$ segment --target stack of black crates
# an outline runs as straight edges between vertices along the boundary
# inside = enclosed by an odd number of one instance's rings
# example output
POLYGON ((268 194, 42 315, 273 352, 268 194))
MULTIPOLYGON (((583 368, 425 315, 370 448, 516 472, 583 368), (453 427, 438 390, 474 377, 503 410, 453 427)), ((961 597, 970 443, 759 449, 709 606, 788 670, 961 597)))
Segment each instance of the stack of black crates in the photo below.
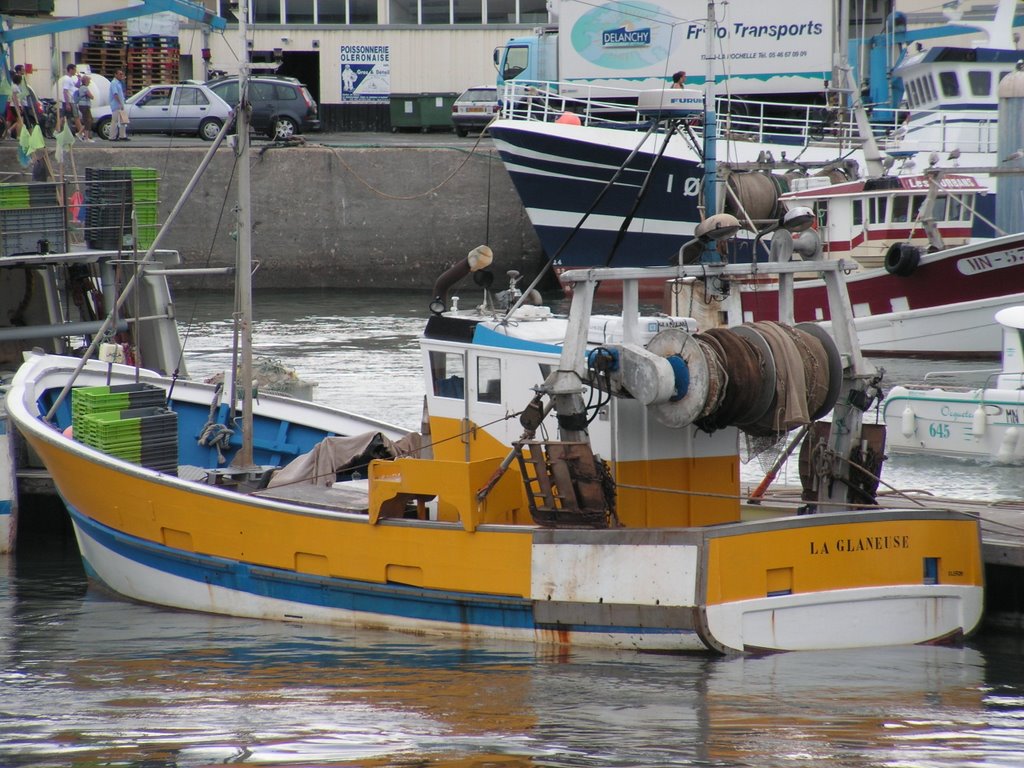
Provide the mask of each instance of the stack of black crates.
POLYGON ((176 475, 178 466, 178 435, 177 413, 164 407, 166 394, 162 388, 144 383, 77 388, 72 391, 72 422, 74 439, 109 455, 164 473, 176 475))
POLYGON ((85 168, 86 183, 85 202, 86 207, 85 228, 86 243, 89 247, 102 250, 118 250, 135 245, 140 250, 149 249, 159 228, 157 224, 158 202, 158 181, 155 169, 127 168, 85 168), (132 212, 135 216, 139 242, 133 243, 132 212))

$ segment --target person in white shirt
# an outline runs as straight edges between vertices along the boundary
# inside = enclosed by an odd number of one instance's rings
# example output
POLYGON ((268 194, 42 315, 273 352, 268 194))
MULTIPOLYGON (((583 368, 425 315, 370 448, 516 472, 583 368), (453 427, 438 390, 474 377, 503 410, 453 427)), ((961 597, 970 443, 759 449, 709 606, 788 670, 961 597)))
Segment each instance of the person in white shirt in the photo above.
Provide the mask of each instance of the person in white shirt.
POLYGON ((78 88, 77 67, 73 64, 67 64, 66 75, 59 80, 60 99, 60 109, 57 130, 62 130, 65 121, 70 120, 74 122, 76 135, 82 133, 82 126, 77 107, 77 92, 78 88))

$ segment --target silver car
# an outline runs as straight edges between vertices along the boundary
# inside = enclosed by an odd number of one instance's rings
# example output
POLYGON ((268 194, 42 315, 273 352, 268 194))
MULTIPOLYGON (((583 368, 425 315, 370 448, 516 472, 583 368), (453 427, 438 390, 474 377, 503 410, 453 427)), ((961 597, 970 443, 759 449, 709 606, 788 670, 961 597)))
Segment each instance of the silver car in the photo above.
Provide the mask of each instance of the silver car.
MULTIPOLYGON (((210 142, 217 136, 223 125, 232 120, 232 111, 228 104, 203 84, 186 83, 173 85, 153 85, 145 88, 127 99, 126 104, 129 120, 128 130, 130 134, 145 133, 179 133, 194 134, 210 142)), ((102 138, 110 140, 114 139, 112 118, 108 106, 102 116, 96 116, 95 130, 102 138)))

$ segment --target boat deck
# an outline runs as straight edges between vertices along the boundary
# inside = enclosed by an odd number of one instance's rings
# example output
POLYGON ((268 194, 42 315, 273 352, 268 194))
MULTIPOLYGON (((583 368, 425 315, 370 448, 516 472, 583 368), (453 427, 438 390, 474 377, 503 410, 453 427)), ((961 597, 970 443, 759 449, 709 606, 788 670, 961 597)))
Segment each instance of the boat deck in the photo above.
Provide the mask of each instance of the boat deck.
POLYGON ((319 486, 307 483, 297 483, 264 489, 254 492, 253 496, 289 503, 295 503, 314 508, 346 513, 367 515, 369 507, 368 498, 368 488, 364 482, 343 482, 329 487, 319 486))

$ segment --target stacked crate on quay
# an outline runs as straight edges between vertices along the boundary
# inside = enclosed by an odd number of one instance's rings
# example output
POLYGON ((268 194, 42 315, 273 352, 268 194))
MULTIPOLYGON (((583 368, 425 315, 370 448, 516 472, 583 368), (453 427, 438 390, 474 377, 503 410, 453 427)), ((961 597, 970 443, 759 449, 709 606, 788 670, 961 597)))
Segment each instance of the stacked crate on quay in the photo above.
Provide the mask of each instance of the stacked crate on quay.
POLYGON ((48 252, 59 253, 67 250, 67 222, 62 202, 64 191, 58 183, 45 182, 41 183, 10 183, 0 184, 0 257, 48 252))
POLYGON ((85 190, 85 236, 88 247, 105 250, 117 250, 134 247, 138 250, 148 249, 155 239, 159 226, 157 218, 159 202, 158 190, 159 180, 156 169, 130 167, 96 168, 85 168, 86 185, 85 190))
POLYGON ((126 76, 128 93, 134 93, 149 85, 175 83, 180 80, 180 51, 179 38, 159 35, 134 36, 129 38, 126 56, 126 76))
POLYGON ((89 39, 82 47, 81 52, 80 63, 88 66, 91 72, 112 79, 116 70, 125 66, 125 55, 127 40, 125 21, 102 25, 94 25, 89 28, 89 39))

